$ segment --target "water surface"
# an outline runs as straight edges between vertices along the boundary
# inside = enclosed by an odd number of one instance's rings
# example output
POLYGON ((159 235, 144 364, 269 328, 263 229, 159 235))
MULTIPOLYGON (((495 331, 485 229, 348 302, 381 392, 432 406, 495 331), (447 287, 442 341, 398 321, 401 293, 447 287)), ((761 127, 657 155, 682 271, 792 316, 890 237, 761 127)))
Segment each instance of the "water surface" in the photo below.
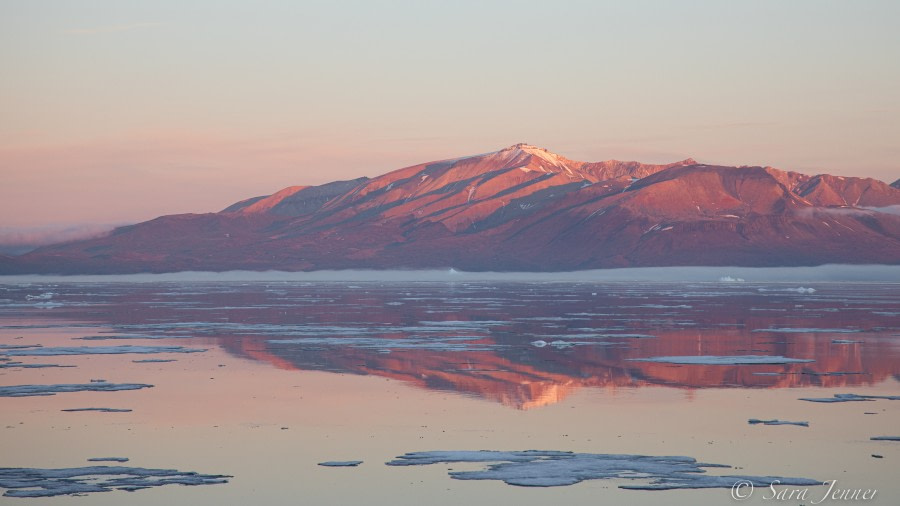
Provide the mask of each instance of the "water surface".
MULTIPOLYGON (((396 468, 383 465, 406 452, 440 450, 555 450, 664 456, 681 455, 738 468, 710 473, 808 477, 849 487, 879 489, 875 504, 894 504, 900 496, 895 463, 900 457, 900 444, 870 437, 900 435, 900 402, 888 400, 821 404, 798 400, 843 394, 900 395, 900 285, 888 283, 727 283, 295 282, 53 283, 7 284, 0 292, 0 387, 38 385, 145 384, 153 387, 130 390, 61 392, 51 396, 0 397, 0 467, 62 468, 87 465, 86 459, 112 455, 130 458, 129 465, 234 476, 227 485, 169 486, 144 490, 26 500, 31 503, 66 504, 250 503, 296 504, 301 497, 314 504, 457 504, 461 502, 539 504, 649 503, 720 504, 731 500, 729 489, 653 491, 620 490, 621 480, 601 480, 545 489, 514 487, 501 482, 452 480, 446 472, 481 468, 468 463, 396 468), (645 359, 697 357, 784 357, 786 363, 726 365, 684 364, 645 359), (749 419, 808 421, 810 426, 748 424, 749 419), (363 460, 359 467, 323 467, 320 462, 363 460)), ((752 498, 763 505, 764 490, 752 498)))

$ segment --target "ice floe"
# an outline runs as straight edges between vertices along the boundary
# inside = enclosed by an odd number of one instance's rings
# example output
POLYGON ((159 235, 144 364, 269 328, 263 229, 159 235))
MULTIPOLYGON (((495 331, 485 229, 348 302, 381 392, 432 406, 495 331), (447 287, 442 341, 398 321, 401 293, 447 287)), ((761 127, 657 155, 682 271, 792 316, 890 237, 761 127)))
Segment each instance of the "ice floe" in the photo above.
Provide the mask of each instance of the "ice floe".
POLYGON ((23 348, 6 350, 0 353, 9 356, 50 356, 73 355, 128 354, 184 353, 204 352, 207 349, 191 348, 187 348, 180 346, 137 346, 123 345, 121 346, 72 347, 51 347, 23 348))
POLYGON ((752 425, 760 424, 767 425, 793 425, 807 427, 809 426, 809 422, 805 421, 787 421, 775 419, 770 420, 750 419, 749 418, 748 423, 752 425))
POLYGON ((714 488, 730 488, 740 481, 748 481, 759 487, 769 487, 773 482, 785 485, 809 486, 822 485, 822 481, 805 478, 731 475, 727 476, 706 475, 704 468, 730 468, 724 465, 701 463, 689 457, 576 453, 560 451, 480 451, 430 451, 406 453, 385 464, 393 466, 427 465, 441 463, 488 463, 487 469, 476 471, 453 471, 449 473, 453 479, 466 480, 499 480, 513 486, 547 487, 573 485, 582 481, 596 479, 641 480, 643 483, 619 485, 623 489, 656 490, 714 488))
POLYGON ((319 466, 332 467, 354 467, 358 466, 363 463, 363 461, 356 460, 352 461, 330 461, 322 462, 318 463, 319 466))
POLYGON ((193 485, 225 484, 231 476, 225 475, 210 475, 166 469, 155 469, 115 466, 87 466, 87 467, 52 469, 26 468, 0 468, 0 488, 7 489, 3 496, 12 497, 47 497, 119 490, 131 491, 171 484, 193 485))
POLYGON ((857 333, 862 331, 858 329, 845 329, 823 328, 768 328, 764 329, 755 329, 751 332, 761 332, 784 333, 857 333))
POLYGON ((153 385, 146 384, 126 383, 118 384, 114 383, 98 382, 100 383, 76 384, 33 385, 0 386, 0 397, 48 396, 58 393, 62 393, 88 391, 109 391, 134 390, 153 387, 153 385))
POLYGON ((871 401, 880 399, 893 400, 900 400, 900 396, 890 396, 868 395, 859 395, 850 393, 852 394, 834 394, 834 396, 829 398, 800 398, 799 400, 811 402, 826 403, 852 402, 857 401, 871 401))
POLYGON ((811 359, 805 359, 789 358, 781 356, 748 355, 740 356, 716 356, 709 355, 705 356, 667 356, 625 359, 629 361, 648 362, 694 365, 740 365, 773 364, 806 363, 815 361, 811 359))
POLYGON ((132 409, 118 408, 92 407, 86 408, 75 408, 63 409, 60 411, 67 412, 98 412, 115 413, 132 412, 132 409))
POLYGON ((74 365, 46 364, 36 364, 26 363, 15 361, 10 361, 8 358, 0 363, 0 368, 70 368, 77 367, 74 365))
POLYGON ((799 286, 801 287, 789 288, 777 288, 773 289, 769 288, 758 288, 757 290, 760 292, 792 292, 804 294, 811 294, 816 292, 816 289, 807 287, 799 286))
POLYGON ((26 295, 26 300, 49 300, 53 298, 53 296, 58 295, 58 294, 51 292, 46 292, 38 295, 26 295))
POLYGON ((294 339, 275 339, 265 341, 272 344, 284 344, 314 346, 345 346, 357 348, 382 350, 401 349, 425 349, 439 351, 488 351, 498 349, 498 345, 486 343, 472 342, 479 341, 480 337, 400 338, 337 337, 307 337, 294 339))

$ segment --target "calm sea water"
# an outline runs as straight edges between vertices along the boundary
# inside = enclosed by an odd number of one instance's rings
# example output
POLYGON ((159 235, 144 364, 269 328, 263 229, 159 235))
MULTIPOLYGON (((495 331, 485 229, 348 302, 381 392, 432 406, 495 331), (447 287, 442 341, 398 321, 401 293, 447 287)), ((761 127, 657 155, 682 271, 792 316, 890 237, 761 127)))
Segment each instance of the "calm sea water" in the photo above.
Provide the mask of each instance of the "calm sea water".
MULTIPOLYGON (((888 283, 548 283, 456 282, 428 283, 274 282, 260 283, 41 283, 0 285, 0 386, 130 384, 153 385, 131 390, 61 392, 54 395, 0 397, 0 467, 56 469, 86 466, 90 457, 128 457, 128 466, 232 476, 225 485, 177 486, 33 499, 1 498, 3 502, 37 504, 594 504, 720 504, 733 502, 729 488, 657 491, 623 490, 618 485, 649 482, 615 478, 547 488, 516 487, 498 480, 453 480, 447 472, 485 469, 485 463, 448 463, 402 467, 383 465, 406 452, 445 450, 557 450, 581 453, 685 456, 734 468, 708 468, 707 473, 837 480, 837 488, 878 490, 873 504, 898 504, 900 442, 870 440, 878 436, 900 436, 900 401, 881 399, 826 404, 799 400, 843 395, 900 396, 900 285, 888 283), (746 356, 777 363, 708 365, 671 362, 746 356), (810 426, 748 424, 749 419, 804 421, 810 426), (359 467, 329 468, 318 462, 361 460, 359 467), (111 408, 127 412, 63 411, 83 408, 111 408)), ((800 503, 776 499, 768 489, 756 489, 749 504, 800 503)), ((828 487, 812 487, 805 503, 819 500, 828 487)))

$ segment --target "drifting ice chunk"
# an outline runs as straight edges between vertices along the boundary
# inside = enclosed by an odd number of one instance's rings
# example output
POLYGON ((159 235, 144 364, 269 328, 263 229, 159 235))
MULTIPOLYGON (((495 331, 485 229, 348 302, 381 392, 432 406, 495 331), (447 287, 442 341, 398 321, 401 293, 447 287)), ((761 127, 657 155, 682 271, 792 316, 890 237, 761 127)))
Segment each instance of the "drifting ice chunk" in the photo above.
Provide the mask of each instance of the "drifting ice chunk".
POLYGON ((327 461, 318 463, 319 466, 332 467, 354 467, 358 466, 364 462, 362 461, 327 461))
POLYGON ((749 419, 748 423, 752 425, 758 424, 769 425, 795 425, 799 426, 808 427, 810 422, 802 421, 800 422, 779 420, 775 419, 769 420, 749 419))
POLYGON ((0 368, 71 368, 77 366, 71 365, 49 364, 30 364, 17 361, 9 361, 9 359, 5 359, 2 364, 0 362, 0 368))
POLYGON ((625 359, 631 361, 697 365, 739 365, 772 364, 807 363, 815 361, 811 359, 804 359, 788 358, 780 356, 771 356, 748 355, 744 356, 667 356, 625 359))
POLYGON ((879 399, 894 400, 900 400, 900 396, 886 396, 868 395, 846 394, 834 394, 834 396, 830 398, 800 398, 799 400, 811 402, 826 403, 850 402, 859 401, 871 401, 879 399))
POLYGON ((70 355, 115 354, 144 354, 167 353, 189 353, 202 352, 206 349, 187 348, 179 346, 137 346, 123 345, 118 346, 76 347, 51 347, 12 349, 1 353, 8 356, 47 356, 70 355))
POLYGON ((153 387, 153 385, 145 384, 131 384, 127 383, 123 384, 107 383, 72 384, 36 385, 0 386, 0 397, 48 396, 58 393, 89 391, 107 391, 134 390, 153 387))
POLYGON ((132 409, 106 408, 92 407, 87 408, 77 408, 63 409, 60 411, 67 412, 87 412, 91 411, 96 412, 107 412, 111 413, 128 412, 132 412, 132 409))
POLYGON ((809 479, 761 476, 708 476, 703 468, 730 466, 700 463, 691 457, 596 454, 533 450, 509 452, 483 451, 436 451, 407 453, 385 464, 392 466, 402 466, 465 462, 476 463, 491 463, 484 471, 457 471, 448 473, 453 479, 466 480, 500 480, 510 485, 538 487, 566 486, 593 479, 650 480, 647 484, 629 485, 620 485, 619 488, 654 490, 710 488, 732 488, 738 481, 747 480, 760 487, 769 487, 772 483, 803 486, 822 485, 821 481, 809 479))
POLYGON ((784 333, 857 333, 861 331, 858 329, 839 329, 817 328, 768 328, 764 329, 755 329, 751 332, 761 332, 784 333))
POLYGON ((223 484, 228 482, 229 475, 209 475, 173 470, 110 466, 87 466, 89 467, 53 469, 19 468, 0 468, 0 488, 8 489, 3 495, 9 497, 44 497, 124 490, 131 491, 170 484, 193 485, 223 484))

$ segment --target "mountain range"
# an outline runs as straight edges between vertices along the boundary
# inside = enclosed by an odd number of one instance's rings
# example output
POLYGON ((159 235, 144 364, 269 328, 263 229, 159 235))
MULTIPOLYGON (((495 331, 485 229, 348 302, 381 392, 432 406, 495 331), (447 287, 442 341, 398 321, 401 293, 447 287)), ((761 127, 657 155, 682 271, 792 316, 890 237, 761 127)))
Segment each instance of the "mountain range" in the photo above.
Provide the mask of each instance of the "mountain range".
POLYGON ((426 268, 451 268, 478 271, 552 271, 645 266, 709 265, 746 266, 792 266, 834 263, 900 264, 900 180, 890 185, 874 179, 825 175, 808 175, 759 166, 732 167, 703 164, 691 159, 660 165, 615 161, 577 162, 529 144, 517 144, 495 152, 416 165, 371 178, 337 181, 317 186, 291 186, 270 195, 248 198, 215 213, 171 215, 116 229, 102 237, 42 247, 21 256, 0 258, 0 273, 117 273, 194 271, 426 268))

